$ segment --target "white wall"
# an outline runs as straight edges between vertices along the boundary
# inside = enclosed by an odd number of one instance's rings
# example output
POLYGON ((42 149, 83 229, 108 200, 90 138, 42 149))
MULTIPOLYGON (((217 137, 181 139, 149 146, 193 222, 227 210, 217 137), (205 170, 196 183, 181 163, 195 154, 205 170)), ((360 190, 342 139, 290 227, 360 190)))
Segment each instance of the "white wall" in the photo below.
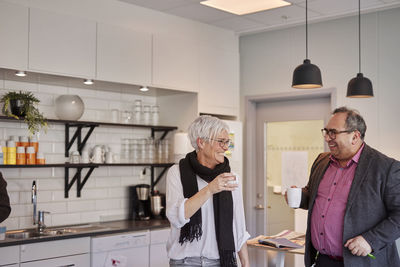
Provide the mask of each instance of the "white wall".
MULTIPOLYGON (((347 82, 358 73, 358 31, 357 17, 350 17, 324 22, 309 25, 309 57, 313 63, 320 67, 325 88, 337 87, 337 106, 345 105, 358 109, 365 118, 368 128, 366 135, 366 142, 386 154, 400 160, 400 144, 397 139, 400 129, 400 125, 397 121, 400 113, 400 106, 398 106, 400 77, 398 73, 398 62, 400 62, 400 36, 398 32, 400 25, 400 9, 395 9, 362 15, 362 62, 361 71, 373 82, 375 98, 366 99, 354 99, 346 98, 347 82)), ((305 57, 305 25, 298 27, 262 33, 240 37, 241 85, 241 106, 242 120, 244 120, 244 96, 259 95, 297 90, 291 88, 292 74, 296 66, 302 63, 305 57)))
MULTIPOLYGON (((37 181, 38 189, 38 209, 52 212, 46 216, 46 225, 50 226, 112 220, 125 218, 127 214, 128 202, 127 186, 142 183, 150 183, 149 172, 144 180, 140 180, 140 172, 145 167, 101 167, 95 169, 82 190, 80 199, 76 197, 76 183, 69 192, 69 198, 64 198, 64 168, 14 168, 8 169, 0 168, 8 184, 7 188, 10 198, 12 210, 10 217, 1 224, 10 229, 28 228, 33 227, 32 220, 31 187, 33 179, 37 181)), ((144 104, 156 104, 156 97, 110 92, 99 91, 63 86, 50 85, 41 83, 31 83, 6 80, 0 80, 0 95, 10 90, 29 90, 40 100, 39 110, 48 118, 56 118, 54 111, 54 99, 61 94, 79 94, 85 103, 85 112, 80 120, 110 122, 109 111, 115 108, 122 110, 133 110, 134 99, 141 99, 144 104)), ((121 138, 148 138, 151 133, 146 129, 122 127, 106 127, 102 126, 95 129, 87 143, 87 147, 92 147, 97 144, 110 146, 115 154, 121 152, 121 138)), ((39 135, 39 148, 45 153, 46 163, 62 163, 67 160, 64 156, 64 124, 50 124, 47 133, 41 131, 39 135)), ((24 123, 0 122, 0 140, 7 140, 11 135, 27 136, 28 132, 24 123)), ((71 179, 75 170, 71 169, 69 174, 71 179)), ((70 151, 77 149, 75 144, 70 151)), ((170 133, 167 138, 171 137, 170 133)))

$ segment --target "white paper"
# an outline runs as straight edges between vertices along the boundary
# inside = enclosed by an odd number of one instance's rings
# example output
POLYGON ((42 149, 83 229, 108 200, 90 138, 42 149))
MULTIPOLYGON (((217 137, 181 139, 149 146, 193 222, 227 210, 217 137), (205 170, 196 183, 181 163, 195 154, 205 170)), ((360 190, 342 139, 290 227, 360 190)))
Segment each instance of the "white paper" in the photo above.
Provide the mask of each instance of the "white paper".
POLYGON ((281 163, 282 169, 282 192, 284 192, 293 185, 299 187, 304 187, 307 183, 308 179, 307 175, 308 171, 308 151, 283 151, 282 154, 282 165, 281 163))

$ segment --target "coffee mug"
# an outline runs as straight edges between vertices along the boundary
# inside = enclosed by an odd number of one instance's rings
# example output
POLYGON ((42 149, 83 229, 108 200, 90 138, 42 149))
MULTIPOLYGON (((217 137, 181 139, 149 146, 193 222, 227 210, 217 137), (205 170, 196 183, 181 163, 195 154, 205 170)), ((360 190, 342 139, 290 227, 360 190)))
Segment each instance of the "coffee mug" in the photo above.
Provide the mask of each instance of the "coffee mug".
POLYGON ((81 163, 89 163, 89 151, 85 150, 84 149, 81 153, 81 163))
POLYGON ((292 208, 298 208, 300 207, 302 192, 302 188, 288 188, 287 193, 288 205, 292 208))
POLYGON ((105 163, 109 163, 107 164, 113 163, 113 153, 111 152, 106 152, 105 159, 105 163))
POLYGON ((230 180, 226 183, 231 184, 238 184, 239 183, 238 179, 236 175, 232 174, 232 176, 236 179, 234 180, 230 180))

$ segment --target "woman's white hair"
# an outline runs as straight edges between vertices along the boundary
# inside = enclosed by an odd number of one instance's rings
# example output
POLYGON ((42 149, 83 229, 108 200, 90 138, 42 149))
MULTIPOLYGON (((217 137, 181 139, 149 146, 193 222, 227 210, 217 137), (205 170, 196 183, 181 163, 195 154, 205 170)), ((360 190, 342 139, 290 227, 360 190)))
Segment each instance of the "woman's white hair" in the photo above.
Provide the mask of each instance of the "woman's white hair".
POLYGON ((229 127, 226 123, 215 117, 208 115, 202 115, 195 119, 191 124, 188 129, 188 136, 192 146, 198 151, 197 140, 198 138, 205 139, 215 139, 221 132, 225 131, 229 133, 229 127))

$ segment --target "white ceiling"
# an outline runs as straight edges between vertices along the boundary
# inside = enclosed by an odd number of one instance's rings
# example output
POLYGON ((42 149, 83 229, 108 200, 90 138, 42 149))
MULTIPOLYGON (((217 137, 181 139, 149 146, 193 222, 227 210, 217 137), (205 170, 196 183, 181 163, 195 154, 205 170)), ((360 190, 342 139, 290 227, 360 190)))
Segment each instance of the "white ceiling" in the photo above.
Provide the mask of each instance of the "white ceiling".
MULTIPOLYGON (((231 30, 240 35, 248 34, 302 24, 305 22, 305 0, 288 0, 292 5, 274 9, 241 16, 219 10, 199 4, 203 0, 118 0, 120 1, 178 16, 231 30)), ((308 17, 310 22, 326 20, 357 14, 358 8, 358 0, 308 0, 308 17)), ((361 7, 362 13, 372 12, 373 11, 400 7, 400 0, 361 0, 361 7)))

